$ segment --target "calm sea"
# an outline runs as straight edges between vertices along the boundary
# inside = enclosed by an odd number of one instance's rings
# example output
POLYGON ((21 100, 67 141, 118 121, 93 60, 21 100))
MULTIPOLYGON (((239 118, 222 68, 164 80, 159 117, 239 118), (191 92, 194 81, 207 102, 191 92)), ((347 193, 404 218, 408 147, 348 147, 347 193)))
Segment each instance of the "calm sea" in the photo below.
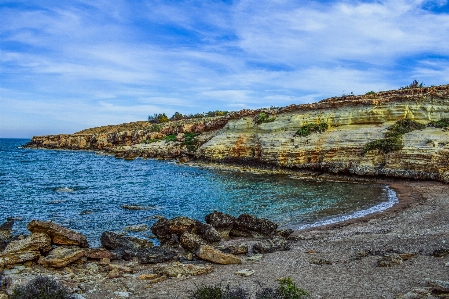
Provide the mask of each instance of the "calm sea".
POLYGON ((15 233, 26 232, 26 225, 31 219, 50 220, 86 234, 91 245, 98 246, 101 233, 106 230, 118 231, 129 225, 144 224, 150 226, 157 220, 154 216, 160 215, 169 218, 182 215, 203 221, 206 214, 216 210, 237 216, 245 212, 267 218, 278 223, 283 227, 298 228, 337 221, 360 216, 390 207, 398 200, 393 192, 385 185, 326 182, 313 182, 294 179, 286 175, 254 174, 180 165, 172 162, 140 159, 128 161, 84 151, 40 150, 20 148, 29 140, 19 139, 0 139, 0 225, 8 217, 16 217, 15 233), (145 206, 145 210, 124 210, 121 205, 134 205, 145 206))

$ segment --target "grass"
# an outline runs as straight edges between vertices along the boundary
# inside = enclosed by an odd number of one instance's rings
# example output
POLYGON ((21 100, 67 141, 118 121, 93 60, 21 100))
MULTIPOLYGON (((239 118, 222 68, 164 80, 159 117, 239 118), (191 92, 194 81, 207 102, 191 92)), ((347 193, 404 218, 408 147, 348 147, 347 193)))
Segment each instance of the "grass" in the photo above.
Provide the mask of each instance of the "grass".
POLYGON ((312 124, 307 124, 303 126, 302 125, 296 133, 295 136, 298 136, 303 137, 308 136, 313 133, 321 133, 326 131, 329 127, 330 126, 326 123, 320 123, 316 124, 314 123, 310 123, 312 124))
POLYGON ((271 288, 263 288, 255 294, 255 297, 247 291, 239 287, 239 288, 232 289, 228 286, 224 287, 220 285, 210 286, 202 285, 190 294, 189 299, 249 299, 254 297, 256 299, 302 299, 309 298, 311 295, 302 289, 297 287, 290 277, 287 278, 281 278, 279 286, 275 289, 271 288))
POLYGON ((20 286, 14 289, 12 294, 8 299, 74 299, 73 295, 69 294, 68 290, 57 283, 54 279, 47 277, 39 276, 34 279, 24 286, 20 286))
POLYGON ((429 123, 428 124, 427 126, 431 127, 442 128, 449 127, 449 118, 442 118, 438 121, 433 121, 429 123))
POLYGON ((262 112, 258 114, 254 117, 254 121, 257 125, 258 124, 273 122, 275 119, 275 117, 270 117, 269 114, 265 113, 266 112, 262 112))

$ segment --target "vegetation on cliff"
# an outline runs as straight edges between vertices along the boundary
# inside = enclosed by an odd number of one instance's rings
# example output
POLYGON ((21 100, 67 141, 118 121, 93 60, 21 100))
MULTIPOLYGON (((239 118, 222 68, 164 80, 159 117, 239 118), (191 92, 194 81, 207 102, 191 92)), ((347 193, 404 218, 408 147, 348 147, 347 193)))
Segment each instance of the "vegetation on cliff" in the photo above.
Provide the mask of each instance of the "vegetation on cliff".
POLYGON ((259 124, 271 122, 275 121, 276 118, 273 116, 274 117, 270 117, 270 115, 264 112, 261 112, 255 116, 254 119, 253 119, 256 124, 259 124))
POLYGON ((434 121, 430 122, 427 126, 429 127, 444 128, 449 127, 449 118, 442 118, 438 121, 434 121))
POLYGON ((295 136, 305 137, 308 136, 313 133, 322 133, 328 130, 329 126, 327 123, 321 123, 321 122, 317 124, 314 123, 308 124, 301 126, 297 132, 296 131, 295 136))

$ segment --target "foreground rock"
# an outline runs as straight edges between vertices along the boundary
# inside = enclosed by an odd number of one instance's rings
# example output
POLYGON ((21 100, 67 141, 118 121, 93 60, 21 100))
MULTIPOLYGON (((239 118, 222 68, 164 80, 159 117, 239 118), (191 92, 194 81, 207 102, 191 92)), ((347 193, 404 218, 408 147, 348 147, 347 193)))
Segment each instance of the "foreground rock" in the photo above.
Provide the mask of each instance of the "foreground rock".
POLYGON ((41 252, 47 252, 52 249, 50 236, 42 233, 35 233, 25 238, 20 240, 16 240, 9 243, 4 250, 0 255, 0 265, 12 265, 36 259, 41 256, 41 252))
POLYGON ((11 240, 12 237, 11 232, 13 227, 14 221, 15 220, 9 220, 1 225, 0 228, 0 252, 2 251, 11 240))
POLYGON ((268 237, 274 235, 278 226, 273 222, 263 218, 258 218, 252 215, 246 214, 241 214, 233 223, 232 228, 230 232, 230 236, 239 237, 254 237, 252 238, 268 237))
POLYGON ((53 222, 49 221, 44 221, 32 220, 28 225, 28 231, 35 233, 44 233, 50 236, 53 244, 60 245, 78 246, 86 248, 88 247, 88 243, 85 236, 75 231, 61 226, 53 222))
POLYGON ((49 252, 47 256, 41 257, 38 261, 38 263, 44 266, 58 268, 63 267, 82 258, 85 254, 85 250, 78 247, 68 247, 62 246, 54 249, 49 252))
POLYGON ((209 265, 196 265, 190 264, 175 263, 168 265, 154 268, 154 272, 160 275, 164 275, 168 277, 179 277, 180 275, 185 276, 194 276, 211 273, 213 270, 213 266, 209 265))
POLYGON ((238 257, 232 254, 223 253, 223 252, 211 246, 205 245, 201 245, 196 255, 200 258, 214 263, 227 265, 228 264, 241 264, 242 260, 238 257))
POLYGON ((216 211, 213 212, 205 216, 205 219, 206 223, 212 225, 220 234, 223 238, 229 238, 229 234, 231 230, 233 227, 234 222, 236 218, 231 215, 216 211))

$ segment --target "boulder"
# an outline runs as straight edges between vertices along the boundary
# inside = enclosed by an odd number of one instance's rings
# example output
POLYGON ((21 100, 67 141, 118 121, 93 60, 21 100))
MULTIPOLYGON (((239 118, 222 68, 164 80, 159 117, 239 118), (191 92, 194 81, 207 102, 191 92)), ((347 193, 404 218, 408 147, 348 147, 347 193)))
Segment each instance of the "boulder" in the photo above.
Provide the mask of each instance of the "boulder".
POLYGON ((180 240, 181 246, 186 250, 190 252, 196 252, 199 248, 202 245, 206 245, 206 242, 201 238, 198 235, 187 232, 184 232, 181 237, 180 240))
POLYGON ((114 250, 120 248, 126 248, 143 249, 152 247, 155 245, 150 241, 134 237, 122 236, 116 233, 107 231, 103 232, 100 238, 101 244, 107 249, 114 250))
POLYGON ((34 260, 40 257, 41 256, 39 251, 27 251, 25 252, 13 252, 4 254, 0 254, 0 267, 22 263, 28 261, 34 260))
POLYGON ((211 246, 207 245, 202 245, 196 253, 198 257, 204 260, 219 264, 241 264, 242 262, 240 258, 232 254, 228 254, 224 253, 217 249, 211 246))
POLYGON ((85 250, 85 255, 87 258, 94 259, 107 259, 112 260, 117 258, 115 254, 108 250, 101 248, 88 248, 86 249, 85 250))
POLYGON ((53 244, 62 245, 75 246, 79 246, 84 248, 88 248, 88 243, 86 237, 82 234, 70 229, 61 226, 53 222, 49 221, 44 221, 32 220, 28 225, 28 230, 34 233, 45 233, 50 236, 53 244))
POLYGON ((0 252, 4 250, 4 249, 11 240, 12 237, 11 232, 14 222, 14 220, 9 220, 1 225, 0 226, 0 252))
POLYGON ((172 219, 160 218, 151 228, 153 234, 159 239, 162 244, 173 245, 175 246, 179 244, 181 236, 186 232, 195 234, 204 240, 210 243, 218 242, 222 239, 220 235, 210 224, 204 224, 196 220, 181 216, 172 219))
POLYGON ((429 279, 428 278, 427 283, 433 290, 440 292, 449 293, 449 283, 448 281, 436 280, 429 279))
POLYGON ((253 251, 256 253, 271 253, 277 251, 283 251, 290 250, 289 242, 285 239, 280 237, 273 237, 275 238, 263 240, 258 242, 253 245, 253 251))
POLYGON ((154 272, 162 276, 164 275, 168 277, 178 277, 179 275, 188 276, 194 276, 211 273, 213 270, 213 266, 209 265, 202 265, 184 264, 178 262, 164 266, 157 267, 153 269, 154 272))
POLYGON ((240 254, 245 254, 249 252, 249 247, 247 243, 245 242, 240 243, 226 244, 225 244, 218 247, 216 248, 225 253, 235 254, 233 255, 240 254))
POLYGON ((403 263, 403 260, 399 254, 393 253, 387 253, 389 254, 385 254, 379 261, 378 259, 377 266, 380 267, 392 267, 396 265, 399 265, 403 263))
POLYGON ((144 249, 124 249, 122 255, 123 259, 128 260, 137 259, 139 263, 144 264, 152 264, 165 262, 173 259, 177 255, 175 251, 157 246, 152 247, 144 249))
POLYGON ((50 251, 48 255, 39 259, 38 263, 44 266, 57 268, 64 267, 69 264, 78 260, 85 255, 85 250, 78 247, 72 247, 60 246, 50 251))
POLYGON ((275 233, 277 228, 277 224, 267 219, 263 218, 258 218, 254 216, 247 214, 243 214, 234 220, 233 227, 230 232, 230 236, 239 237, 264 237, 271 236, 275 233))
POLYGON ((212 225, 220 234, 223 238, 229 238, 229 233, 231 230, 233 226, 233 224, 236 218, 234 216, 220 212, 216 211, 213 212, 205 216, 205 219, 206 223, 212 225))
POLYGON ((49 252, 52 249, 50 237, 44 233, 32 233, 32 234, 23 239, 11 241, 6 247, 2 253, 3 254, 24 252, 33 251, 49 252))

